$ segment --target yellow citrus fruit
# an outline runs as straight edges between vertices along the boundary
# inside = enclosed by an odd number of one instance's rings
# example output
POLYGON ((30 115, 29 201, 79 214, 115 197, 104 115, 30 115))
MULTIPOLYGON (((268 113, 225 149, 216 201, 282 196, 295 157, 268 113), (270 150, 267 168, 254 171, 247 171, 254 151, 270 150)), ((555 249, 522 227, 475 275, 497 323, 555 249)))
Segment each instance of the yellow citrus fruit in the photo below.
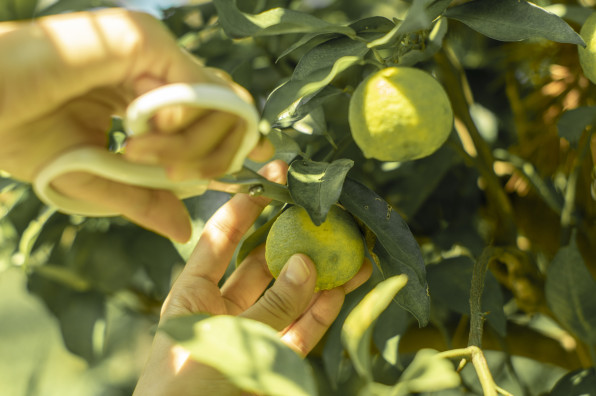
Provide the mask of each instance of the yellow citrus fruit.
POLYGON ((284 211, 276 220, 271 228, 266 241, 266 260, 269 268, 274 277, 278 277, 284 265, 293 254, 302 253, 311 258, 314 263, 317 273, 316 290, 327 290, 344 284, 356 274, 362 265, 364 257, 364 245, 359 228, 351 214, 336 205, 330 209, 325 221, 321 225, 317 226, 312 222, 306 210, 298 206, 293 206, 284 211))
POLYGON ((349 110, 349 122, 353 138, 367 158, 373 158, 383 161, 397 161, 401 162, 425 157, 436 151, 447 139, 452 129, 453 114, 450 102, 446 93, 440 83, 427 73, 419 69, 408 67, 390 67, 379 71, 369 76, 358 85, 350 101, 349 110))
POLYGON ((587 46, 584 48, 580 46, 578 48, 580 64, 586 77, 596 84, 596 12, 593 12, 587 19, 581 27, 580 34, 587 46))

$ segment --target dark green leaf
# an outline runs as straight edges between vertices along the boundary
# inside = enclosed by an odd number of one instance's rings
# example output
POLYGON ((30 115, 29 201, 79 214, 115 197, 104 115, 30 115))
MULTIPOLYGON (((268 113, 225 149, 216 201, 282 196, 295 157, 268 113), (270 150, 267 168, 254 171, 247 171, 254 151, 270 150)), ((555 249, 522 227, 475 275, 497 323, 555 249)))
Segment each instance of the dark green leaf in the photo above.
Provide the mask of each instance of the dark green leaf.
POLYGON ((165 298, 170 290, 172 282, 172 269, 175 264, 184 264, 184 261, 174 247, 171 241, 156 234, 148 232, 143 232, 130 243, 126 248, 127 254, 130 263, 137 261, 145 271, 153 283, 153 290, 158 298, 165 298))
POLYGON ((533 38, 543 38, 557 42, 575 44, 585 46, 583 39, 561 18, 532 3, 522 0, 475 0, 446 10, 445 16, 461 21, 473 29, 493 39, 504 41, 518 41, 533 38))
POLYGON ((344 349, 342 345, 341 336, 343 325, 347 317, 367 293, 374 288, 374 285, 380 282, 380 279, 374 279, 377 272, 373 272, 371 278, 363 285, 347 295, 344 303, 339 314, 327 332, 326 336, 327 340, 325 343, 322 356, 326 374, 333 387, 336 387, 341 380, 342 370, 344 361, 348 359, 345 355, 344 349))
POLYGON ((338 59, 331 67, 320 69, 301 80, 290 80, 273 91, 267 100, 263 113, 261 127, 262 130, 268 130, 279 125, 287 125, 287 119, 294 119, 296 110, 302 101, 308 100, 310 96, 327 86, 337 75, 361 61, 360 56, 345 56, 338 59))
POLYGON ((586 267, 583 259, 576 244, 575 238, 572 239, 569 245, 560 248, 548 267, 545 288, 546 299, 549 306, 558 319, 581 340, 588 344, 595 345, 596 341, 596 294, 596 282, 586 267))
MULTIPOLYGON (((61 329, 65 346, 73 353, 83 358, 89 362, 94 362, 101 357, 104 338, 104 327, 97 326, 105 319, 105 297, 96 291, 77 291, 65 286, 58 278, 47 278, 43 272, 36 272, 29 277, 28 289, 42 300, 57 319, 61 329)), ((64 273, 68 272, 67 267, 61 267, 64 273)))
POLYGON ((265 394, 307 396, 316 395, 316 388, 310 367, 302 358, 281 341, 276 330, 260 322, 245 318, 224 315, 210 316, 203 314, 172 318, 159 327, 185 349, 189 352, 192 359, 215 368, 241 389, 252 393, 265 394))
POLYGON ((374 34, 374 33, 383 35, 390 31, 395 27, 395 23, 388 19, 384 17, 380 16, 374 16, 361 19, 350 24, 350 27, 354 30, 360 35, 374 34))
POLYGON ((130 284, 139 264, 135 259, 131 261, 127 251, 128 242, 115 232, 106 233, 83 230, 78 232, 71 249, 72 266, 76 268, 79 275, 101 290, 108 292, 116 292, 126 287, 130 284))
POLYGON ((275 159, 280 159, 287 163, 291 163, 300 152, 301 152, 299 144, 293 139, 289 136, 277 129, 273 129, 268 133, 268 138, 275 148, 275 159))
POLYGON ((268 234, 271 227, 281 212, 274 216, 270 219, 264 224, 258 228, 247 237, 242 243, 240 247, 236 256, 236 266, 240 265, 245 258, 258 246, 265 243, 268 234))
POLYGON ((346 159, 339 159, 330 163, 324 162, 318 162, 307 160, 299 160, 292 162, 288 171, 288 187, 293 200, 297 204, 305 208, 314 224, 319 225, 324 221, 331 206, 337 202, 341 193, 343 184, 347 173, 354 164, 352 160, 346 159))
POLYGON ((370 351, 373 327, 381 313, 388 307, 394 297, 406 284, 408 280, 405 275, 399 275, 388 278, 376 285, 349 314, 344 323, 342 329, 342 341, 346 349, 350 355, 355 368, 359 375, 370 380, 374 379, 371 369, 372 360, 370 351))
POLYGON ((11 178, 7 177, 0 177, 0 193, 1 193, 12 190, 13 189, 20 184, 19 182, 11 178))
POLYGON ((435 0, 426 6, 426 11, 428 16, 431 21, 438 17, 440 15, 444 13, 444 12, 453 0, 435 0))
POLYGON ((336 61, 341 58, 348 55, 362 58, 369 52, 366 43, 360 41, 356 41, 343 37, 328 41, 313 48, 302 57, 293 72, 292 80, 306 80, 311 74, 323 69, 328 70, 333 67, 336 61))
MULTIPOLYGON (((431 298, 438 303, 445 305, 450 309, 463 315, 470 315, 470 306, 469 302, 471 282, 474 263, 471 259, 465 256, 461 256, 444 260, 436 265, 427 266, 427 276, 431 298)), ((506 318, 503 309, 504 300, 498 283, 493 274, 487 271, 482 301, 482 311, 487 313, 487 321, 499 335, 506 336, 506 318)))
POLYGON ((375 345, 380 352, 385 361, 396 367, 400 366, 399 357, 399 343, 410 325, 412 321, 411 315, 394 301, 393 301, 380 316, 373 330, 373 341, 375 345))
POLYGON ((549 394, 551 396, 570 396, 591 395, 596 389, 596 369, 594 367, 587 369, 578 369, 567 374, 559 380, 549 394))
POLYGON ((344 26, 331 24, 312 15, 293 10, 282 8, 274 8, 255 15, 244 13, 237 8, 234 0, 213 0, 217 9, 219 21, 227 35, 233 38, 238 38, 261 35, 275 35, 293 33, 337 33, 354 37, 355 33, 351 28, 344 26))
POLYGON ((304 134, 311 135, 326 135, 328 131, 327 130, 327 125, 325 117, 325 113, 322 107, 312 108, 310 112, 300 119, 293 124, 293 129, 304 134))
MULTIPOLYGON (((277 122, 274 127, 281 128, 285 128, 293 126, 294 123, 302 119, 312 112, 322 108, 322 105, 331 99, 335 98, 344 92, 340 89, 332 86, 326 86, 315 94, 307 97, 302 100, 300 100, 293 110, 293 112, 277 122)), ((286 161, 286 162, 290 163, 293 157, 286 161)), ((299 149, 293 153, 298 153, 299 149)))
POLYGON ((426 271, 420 248, 406 223, 401 217, 386 201, 363 185, 351 179, 346 179, 340 199, 342 205, 365 224, 376 236, 377 240, 374 246, 374 251, 380 261, 380 270, 385 278, 402 273, 408 275, 408 283, 395 299, 399 304, 414 315, 422 327, 428 323, 430 312, 430 299, 427 293, 426 271))
POLYGON ((596 125, 596 107, 592 106, 593 107, 580 107, 564 112, 561 116, 557 124, 558 132, 559 136, 566 139, 572 147, 577 148, 580 138, 587 126, 596 125))

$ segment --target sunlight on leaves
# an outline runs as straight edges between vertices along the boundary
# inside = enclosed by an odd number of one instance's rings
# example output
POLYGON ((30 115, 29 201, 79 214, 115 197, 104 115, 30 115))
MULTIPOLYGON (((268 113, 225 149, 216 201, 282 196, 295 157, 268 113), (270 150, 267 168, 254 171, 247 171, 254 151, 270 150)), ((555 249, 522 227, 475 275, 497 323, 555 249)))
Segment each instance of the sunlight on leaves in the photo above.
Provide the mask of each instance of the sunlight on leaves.
POLYGON ((339 198, 346 175, 353 165, 353 161, 346 159, 339 159, 330 163, 304 160, 294 161, 290 166, 288 173, 288 187, 295 203, 306 209, 311 219, 315 225, 319 225, 324 221, 331 206, 335 204, 339 198))
POLYGON ((343 343, 351 357, 355 368, 359 375, 372 381, 370 345, 372 337, 373 325, 381 314, 388 306, 396 294, 406 285, 408 278, 404 275, 399 275, 387 279, 381 282, 363 298, 361 302, 350 312, 344 323, 342 330, 342 339, 343 343))
POLYGON ((438 352, 431 349, 422 349, 416 353, 416 355, 414 359, 403 373, 398 384, 394 388, 390 395, 395 396, 409 395, 413 393, 428 392, 434 392, 455 387, 460 384, 460 377, 457 373, 453 365, 449 360, 436 356, 438 352))
POLYGON ((583 39, 562 19, 538 6, 526 1, 512 0, 501 0, 497 2, 490 0, 476 0, 448 9, 445 14, 447 17, 458 20, 473 29, 493 39, 504 41, 519 41, 539 37, 558 42, 575 44, 585 46, 583 39))
POLYGON ((205 313, 187 316, 172 318, 159 327, 191 354, 192 359, 215 368, 228 378, 233 384, 245 391, 261 394, 306 396, 316 395, 316 388, 310 367, 298 354, 282 343, 277 332, 272 328, 260 322, 245 318, 223 315, 211 317, 205 313))

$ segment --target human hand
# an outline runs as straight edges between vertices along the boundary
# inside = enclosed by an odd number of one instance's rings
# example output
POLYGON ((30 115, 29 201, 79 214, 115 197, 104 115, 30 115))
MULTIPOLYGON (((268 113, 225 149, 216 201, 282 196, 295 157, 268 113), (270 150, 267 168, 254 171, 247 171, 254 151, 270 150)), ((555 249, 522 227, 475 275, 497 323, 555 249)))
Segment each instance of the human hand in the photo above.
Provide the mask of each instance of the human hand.
MULTIPOLYGON (((369 261, 365 261, 360 271, 346 284, 331 290, 314 293, 316 271, 310 259, 304 255, 293 255, 271 288, 265 290, 273 278, 266 265, 263 245, 252 251, 219 289, 218 284, 226 270, 238 243, 270 200, 263 197, 254 197, 238 194, 219 209, 208 222, 186 266, 172 288, 162 309, 162 320, 176 316, 201 312, 217 315, 236 315, 261 321, 278 330, 282 341, 303 356, 312 350, 330 326, 340 311, 345 295, 365 282, 373 271, 369 261)), ((167 336, 157 332, 148 363, 137 385, 134 395, 238 395, 240 391, 227 382, 224 377, 212 368, 190 360, 184 351, 174 346, 167 336)), ((287 166, 278 162, 272 162, 263 168, 263 174, 268 178, 277 182, 284 182, 287 166)))
MULTIPOLYGON (((195 83, 214 83, 229 87, 249 102, 251 96, 222 72, 204 67, 178 46, 174 38, 160 22, 149 15, 120 9, 107 9, 101 11, 66 14, 41 18, 33 21, 0 23, 0 53, 8 54, 0 64, 0 90, 2 94, 0 105, 0 167, 19 180, 31 182, 43 166, 62 153, 79 146, 106 146, 106 134, 113 115, 122 115, 127 105, 138 96, 161 85, 178 82, 195 83)), ((244 133, 243 121, 228 113, 173 106, 159 111, 154 117, 152 132, 128 140, 125 155, 130 161, 163 165, 172 179, 199 178, 212 178, 225 172, 239 147, 244 133)), ((83 173, 71 173, 55 180, 53 186, 63 194, 120 213, 134 222, 178 241, 187 241, 191 232, 189 217, 184 204, 170 192, 130 186, 83 173)), ((251 158, 261 160, 271 154, 271 146, 265 143, 255 150, 251 158)))

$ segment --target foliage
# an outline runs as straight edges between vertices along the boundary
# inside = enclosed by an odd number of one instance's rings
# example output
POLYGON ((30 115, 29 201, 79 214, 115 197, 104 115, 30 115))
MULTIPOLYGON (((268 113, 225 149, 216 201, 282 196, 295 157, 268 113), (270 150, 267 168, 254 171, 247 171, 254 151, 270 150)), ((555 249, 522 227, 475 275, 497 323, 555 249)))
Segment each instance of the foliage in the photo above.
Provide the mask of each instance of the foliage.
MULTIPOLYGON (((494 1, 488 0, 341 0, 212 0, 162 10, 162 19, 183 46, 210 66, 222 68, 252 93, 262 115, 261 129, 276 144, 278 158, 291 162, 290 188, 293 201, 305 207, 315 222, 323 221, 330 206, 338 201, 360 221, 375 270, 369 282, 348 296, 341 313, 322 342, 306 360, 297 359, 264 327, 241 319, 192 317, 170 322, 164 330, 196 354, 198 360, 214 357, 195 335, 211 323, 227 333, 223 345, 250 339, 272 355, 256 363, 250 349, 239 348, 235 366, 209 360, 247 390, 265 391, 254 384, 272 384, 285 394, 396 395, 413 393, 445 395, 508 392, 527 395, 571 395, 592 390, 596 357, 596 280, 596 184, 594 180, 596 89, 581 72, 576 49, 584 44, 577 32, 595 8, 591 0, 494 1), (449 141, 431 156, 402 164, 366 159, 352 140, 347 118, 350 97, 360 82, 374 71, 391 66, 417 67, 430 73, 446 88, 456 119, 449 141), (241 376, 256 367, 263 382, 241 376), (463 357, 472 363, 456 374, 456 365, 463 357)), ((149 333, 171 282, 193 245, 176 245, 120 219, 86 219, 45 210, 27 186, 3 177, 0 198, 0 281, 13 275, 17 267, 26 275, 27 297, 37 296, 59 327, 66 349, 87 362, 87 371, 102 378, 104 389, 89 388, 79 394, 129 394, 144 356, 127 341, 149 333), (127 376, 101 377, 97 368, 127 365, 135 368, 127 376)), ((33 1, 9 0, 0 7, 1 21, 113 4, 105 1, 56 1, 44 9, 33 1)), ((186 201, 194 219, 195 238, 209 215, 227 199, 226 194, 210 193, 186 201)), ((277 206, 270 207, 259 220, 255 231, 239 250, 239 257, 265 239, 277 206)), ((44 360, 13 382, 44 390, 49 362, 44 360)), ((0 320, 16 315, 0 300, 0 320)), ((0 352, 8 346, 0 327, 0 352)), ((0 362, 3 371, 11 362, 0 362)))

